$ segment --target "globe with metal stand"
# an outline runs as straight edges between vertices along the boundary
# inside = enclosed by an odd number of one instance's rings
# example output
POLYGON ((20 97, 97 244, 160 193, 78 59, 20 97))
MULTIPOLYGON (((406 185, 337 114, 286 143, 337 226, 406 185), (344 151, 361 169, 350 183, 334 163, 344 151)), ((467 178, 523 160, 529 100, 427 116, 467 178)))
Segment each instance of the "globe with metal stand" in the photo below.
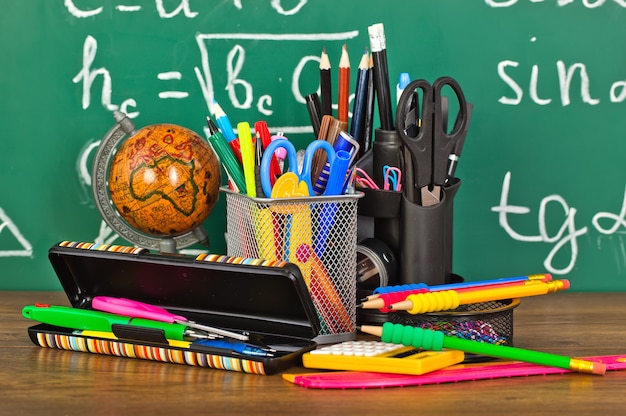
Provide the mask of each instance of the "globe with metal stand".
POLYGON ((123 112, 115 111, 114 116, 116 123, 103 138, 94 159, 92 178, 92 188, 96 204, 104 220, 114 232, 137 246, 171 253, 197 243, 208 246, 210 237, 202 224, 218 202, 221 177, 219 160, 208 142, 191 130, 174 124, 155 124, 136 130, 134 124, 123 112))

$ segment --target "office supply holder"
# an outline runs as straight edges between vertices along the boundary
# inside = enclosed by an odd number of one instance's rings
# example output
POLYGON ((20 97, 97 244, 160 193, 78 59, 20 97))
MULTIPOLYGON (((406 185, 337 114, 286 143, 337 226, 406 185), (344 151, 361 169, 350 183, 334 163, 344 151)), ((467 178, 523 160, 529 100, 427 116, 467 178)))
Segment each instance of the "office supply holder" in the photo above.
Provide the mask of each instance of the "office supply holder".
POLYGON ((268 260, 281 260, 296 264, 300 269, 318 314, 321 325, 320 333, 314 340, 321 344, 350 340, 356 338, 356 254, 357 232, 357 201, 362 197, 361 193, 328 197, 323 196, 296 198, 253 198, 222 187, 226 197, 227 220, 226 237, 228 255, 252 257, 268 260))

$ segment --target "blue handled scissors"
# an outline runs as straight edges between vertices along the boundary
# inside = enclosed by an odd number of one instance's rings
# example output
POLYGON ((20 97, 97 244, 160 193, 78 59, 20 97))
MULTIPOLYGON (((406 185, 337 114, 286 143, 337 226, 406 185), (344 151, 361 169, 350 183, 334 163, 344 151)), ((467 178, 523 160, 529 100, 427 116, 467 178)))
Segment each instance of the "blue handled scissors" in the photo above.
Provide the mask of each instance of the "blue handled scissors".
POLYGON ((315 140, 309 144, 305 151, 303 165, 299 171, 297 160, 297 153, 295 147, 289 140, 280 138, 271 142, 266 148, 262 158, 260 172, 263 191, 266 196, 272 195, 272 186, 270 180, 270 164, 275 150, 281 148, 286 149, 289 168, 289 172, 295 174, 299 182, 305 182, 309 197, 315 195, 313 189, 311 177, 313 159, 317 150, 322 150, 326 152, 329 163, 331 167, 335 162, 336 153, 331 144, 324 140, 315 140))
POLYGON ((469 125, 471 108, 471 104, 467 103, 462 89, 455 79, 446 76, 439 78, 431 85, 428 81, 421 79, 410 82, 405 88, 398 102, 396 118, 396 128, 410 156, 409 162, 405 168, 405 175, 406 181, 405 190, 407 198, 411 201, 425 206, 436 205, 441 200, 441 187, 447 183, 449 158, 454 155, 458 156, 465 139, 469 125), (453 91, 458 101, 459 109, 452 131, 447 132, 447 97, 442 96, 442 89, 448 85, 453 91), (422 98, 421 113, 421 119, 417 127, 405 123, 409 111, 414 111, 419 104, 415 99, 421 89, 422 98), (420 196, 418 200, 418 191, 420 196))

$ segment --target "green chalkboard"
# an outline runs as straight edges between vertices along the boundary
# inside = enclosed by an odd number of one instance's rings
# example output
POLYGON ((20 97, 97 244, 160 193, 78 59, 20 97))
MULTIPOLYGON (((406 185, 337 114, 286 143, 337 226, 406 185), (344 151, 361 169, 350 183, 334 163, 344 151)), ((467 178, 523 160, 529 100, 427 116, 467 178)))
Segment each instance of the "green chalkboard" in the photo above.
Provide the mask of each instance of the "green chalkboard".
MULTIPOLYGON (((61 240, 125 243, 104 227, 90 192, 90 169, 96 146, 113 123, 112 109, 127 111, 138 127, 167 121, 203 133, 210 99, 215 96, 234 122, 266 120, 272 131, 283 131, 301 145, 313 139, 303 97, 319 88, 318 60, 323 47, 327 50, 335 69, 344 43, 351 55, 353 86, 358 59, 369 44, 367 27, 377 22, 385 25, 389 71, 393 86, 400 72, 431 81, 445 74, 457 79, 474 107, 472 122, 456 175, 463 180, 454 205, 454 271, 470 280, 544 272, 571 279, 573 291, 626 290, 626 143, 626 48, 626 3, 622 0, 463 0, 415 0, 378 2, 363 0, 243 0, 221 1, 167 0, 118 2, 106 0, 2 1, 0 49, 1 146, 0 159, 0 289, 60 289, 46 256, 48 247, 61 240)), ((224 252, 225 206, 223 197, 205 225, 211 236, 213 252, 224 252)))

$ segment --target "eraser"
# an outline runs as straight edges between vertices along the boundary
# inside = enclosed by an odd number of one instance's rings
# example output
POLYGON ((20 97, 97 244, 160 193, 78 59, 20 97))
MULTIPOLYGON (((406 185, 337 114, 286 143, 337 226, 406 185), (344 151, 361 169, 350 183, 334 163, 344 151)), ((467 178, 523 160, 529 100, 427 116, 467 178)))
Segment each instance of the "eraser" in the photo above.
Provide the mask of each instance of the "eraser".
POLYGON ((604 375, 606 372, 606 365, 605 363, 595 362, 593 363, 592 374, 600 375, 604 375))

